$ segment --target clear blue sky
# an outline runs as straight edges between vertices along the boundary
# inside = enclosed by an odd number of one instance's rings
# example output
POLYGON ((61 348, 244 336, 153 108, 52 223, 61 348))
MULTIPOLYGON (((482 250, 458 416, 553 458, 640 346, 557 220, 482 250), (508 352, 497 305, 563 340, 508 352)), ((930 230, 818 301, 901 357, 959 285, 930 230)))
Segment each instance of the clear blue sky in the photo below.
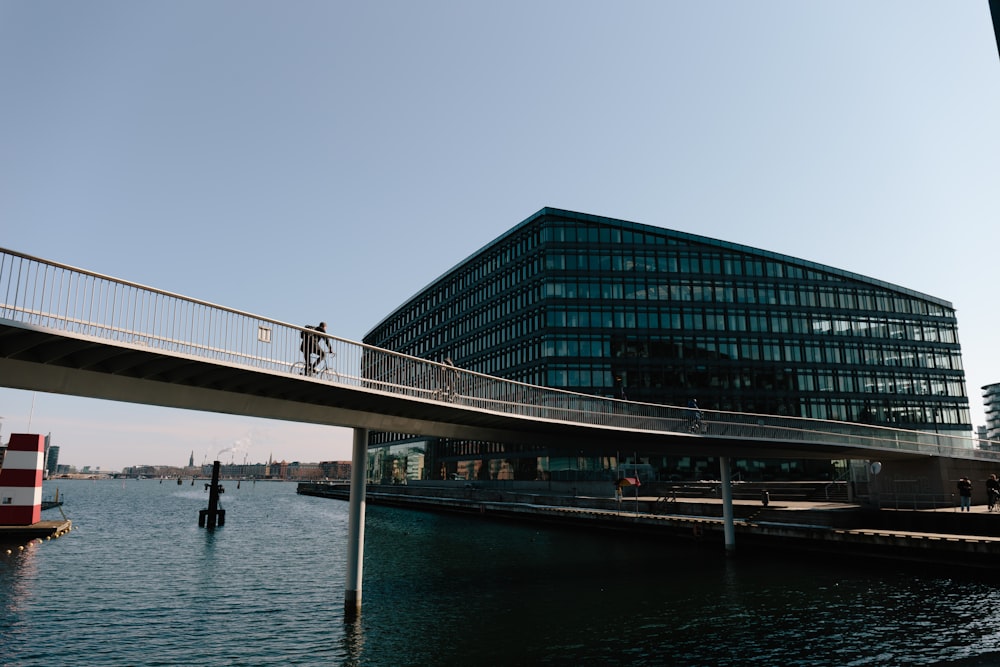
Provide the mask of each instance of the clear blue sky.
MULTIPOLYGON (((950 300, 957 308, 973 422, 983 423, 980 386, 1000 380, 995 263, 1000 213, 1000 65, 987 0, 936 1, 525 1, 485 2, 180 0, 173 2, 0 0, 0 246, 297 324, 326 320, 335 334, 356 340, 415 291, 542 206, 555 206, 725 239, 843 268, 950 300)), ((0 389, 1 432, 51 432, 65 463, 115 469, 136 464, 185 464, 193 450, 197 461, 350 459, 350 431, 0 389)))

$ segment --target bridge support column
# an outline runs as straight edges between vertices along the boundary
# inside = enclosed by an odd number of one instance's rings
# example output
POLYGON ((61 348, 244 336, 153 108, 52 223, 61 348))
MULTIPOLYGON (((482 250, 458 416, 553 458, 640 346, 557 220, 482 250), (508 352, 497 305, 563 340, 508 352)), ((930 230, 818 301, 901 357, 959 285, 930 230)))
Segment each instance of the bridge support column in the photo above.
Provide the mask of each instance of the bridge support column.
POLYGON ((732 493, 731 470, 730 461, 729 457, 720 457, 721 490, 722 495, 725 548, 727 554, 733 553, 735 549, 734 514, 732 493))
POLYGON ((368 429, 354 428, 353 451, 349 507, 348 558, 347 566, 345 596, 345 620, 353 619, 360 613, 362 601, 362 585, 364 540, 367 453, 368 429))

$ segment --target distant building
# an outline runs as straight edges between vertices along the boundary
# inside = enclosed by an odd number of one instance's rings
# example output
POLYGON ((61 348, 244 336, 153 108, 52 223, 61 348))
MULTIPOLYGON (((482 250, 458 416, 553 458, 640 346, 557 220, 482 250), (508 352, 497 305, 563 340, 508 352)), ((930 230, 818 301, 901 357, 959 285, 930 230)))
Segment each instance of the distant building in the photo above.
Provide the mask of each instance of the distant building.
MULTIPOLYGON (((545 207, 441 275, 377 324, 363 342, 439 362, 449 357, 460 367, 523 382, 595 395, 680 406, 695 397, 702 409, 761 413, 887 425, 965 435, 972 433, 955 309, 950 302, 872 278, 798 258, 693 234, 545 207)), ((409 479, 607 479, 621 464, 614 449, 588 458, 535 443, 521 446, 436 439, 396 433, 372 433, 371 480, 400 482, 409 479)), ((734 461, 734 468, 750 475, 827 474, 808 462, 734 461)), ((712 467, 701 459, 669 460, 640 455, 663 475, 695 475, 712 467)))
POLYGON ((319 463, 320 470, 323 477, 330 480, 349 480, 351 476, 352 463, 349 461, 328 461, 319 463))
POLYGON ((986 425, 986 432, 985 437, 991 441, 1000 441, 1000 383, 994 383, 982 387, 982 397, 985 411, 986 425))
POLYGON ((46 440, 45 469, 50 478, 55 476, 58 470, 58 463, 60 447, 56 445, 49 445, 49 438, 47 435, 46 440))
POLYGON ((987 427, 984 425, 980 425, 976 427, 976 442, 978 448, 987 450, 1000 451, 1000 440, 989 440, 987 437, 987 427))

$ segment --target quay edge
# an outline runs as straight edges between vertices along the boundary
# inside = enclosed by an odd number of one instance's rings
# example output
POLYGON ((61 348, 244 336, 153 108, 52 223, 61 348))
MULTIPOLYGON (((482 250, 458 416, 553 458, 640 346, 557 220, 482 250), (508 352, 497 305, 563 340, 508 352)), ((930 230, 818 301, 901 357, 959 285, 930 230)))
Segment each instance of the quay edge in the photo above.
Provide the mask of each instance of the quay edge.
MULTIPOLYGON (((773 502, 766 508, 757 503, 735 501, 734 506, 737 551, 781 550, 832 556, 854 556, 902 563, 956 566, 1000 574, 1000 516, 984 512, 960 513, 949 509, 927 510, 871 509, 848 503, 773 502)), ((667 502, 662 498, 608 498, 520 493, 483 489, 440 486, 368 485, 366 503, 438 512, 622 532, 656 538, 681 540, 723 548, 724 538, 721 501, 710 498, 679 498, 667 502)), ((298 494, 348 501, 349 484, 301 482, 297 489, 298 494)))

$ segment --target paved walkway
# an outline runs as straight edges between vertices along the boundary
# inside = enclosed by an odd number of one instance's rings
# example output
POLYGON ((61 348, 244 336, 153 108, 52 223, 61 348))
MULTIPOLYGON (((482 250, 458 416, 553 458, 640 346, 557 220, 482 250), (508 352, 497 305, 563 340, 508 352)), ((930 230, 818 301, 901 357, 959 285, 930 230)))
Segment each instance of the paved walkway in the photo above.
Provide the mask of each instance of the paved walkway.
MULTIPOLYGON (((794 511, 807 510, 824 510, 857 509, 861 506, 857 503, 848 503, 833 501, 801 501, 773 500, 768 504, 767 509, 778 509, 794 511)), ((959 513, 959 505, 934 508, 916 508, 900 506, 884 505, 879 509, 925 512, 946 512, 959 513)), ((675 501, 692 504, 721 505, 723 499, 715 497, 702 497, 698 496, 690 497, 678 496, 675 501)), ((742 499, 733 499, 733 506, 750 507, 762 507, 760 500, 742 499)), ((972 505, 968 514, 991 514, 987 505, 972 505)), ((645 496, 639 495, 638 502, 656 502, 662 500, 663 496, 645 496)), ((622 499, 623 504, 636 502, 635 496, 624 495, 622 499)), ((991 513, 997 515, 1000 522, 1000 509, 991 513)), ((668 503, 673 499, 667 499, 668 503)))
MULTIPOLYGON (((932 541, 948 541, 969 542, 983 544, 1000 545, 1000 537, 978 534, 974 527, 957 524, 954 530, 943 531, 870 528, 866 527, 833 529, 835 533, 863 536, 878 536, 892 538, 902 538, 932 541)), ((770 502, 766 509, 791 512, 804 511, 819 511, 858 510, 860 505, 853 503, 810 501, 793 501, 780 500, 770 502)), ((991 512, 988 505, 972 505, 969 512, 961 512, 959 506, 919 509, 900 507, 882 507, 881 510, 888 512, 947 513, 953 514, 957 517, 973 515, 997 515, 997 526, 1000 531, 1000 510, 991 512)), ((677 497, 677 503, 688 504, 721 505, 723 499, 712 497, 677 497)), ((764 508, 759 500, 733 499, 733 506, 745 507, 764 508)), ((635 512, 635 497, 623 497, 621 512, 635 512)), ((638 496, 638 502, 657 502, 660 497, 638 496)), ((720 517, 703 516, 698 518, 710 521, 723 521, 720 517)), ((735 523, 740 524, 745 520, 737 517, 735 523)), ((788 524, 795 524, 794 519, 788 524)))

